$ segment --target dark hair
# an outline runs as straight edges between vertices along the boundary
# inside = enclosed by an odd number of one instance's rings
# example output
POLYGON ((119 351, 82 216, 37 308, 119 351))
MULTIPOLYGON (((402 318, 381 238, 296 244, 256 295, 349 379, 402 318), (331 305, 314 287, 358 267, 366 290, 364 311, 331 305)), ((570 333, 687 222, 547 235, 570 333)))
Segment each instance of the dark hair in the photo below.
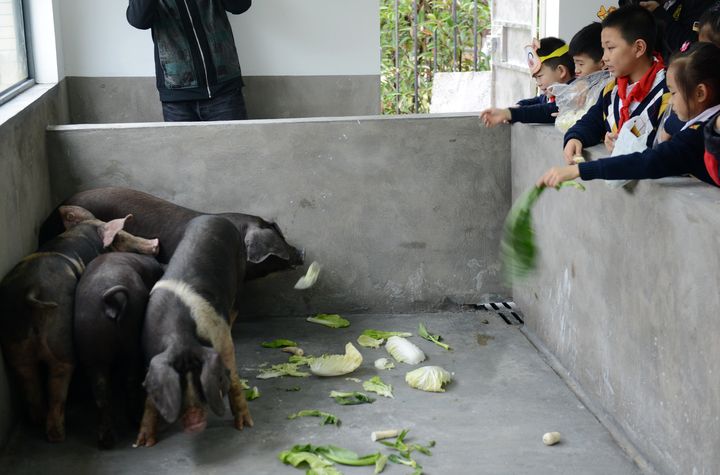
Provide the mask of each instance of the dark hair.
POLYGON ((626 5, 612 12, 602 21, 602 28, 616 28, 627 43, 632 44, 638 40, 643 40, 647 46, 647 57, 653 57, 653 53, 657 50, 658 38, 657 26, 652 13, 638 5, 626 5))
POLYGON ((572 57, 577 56, 582 54, 586 54, 596 62, 601 62, 603 55, 603 50, 601 42, 601 37, 602 25, 596 21, 583 28, 575 34, 569 44, 569 55, 572 57))
POLYGON ((709 35, 713 43, 720 46, 720 2, 716 2, 713 6, 709 8, 700 16, 699 25, 700 30, 706 27, 709 28, 709 35))
MULTIPOLYGON (((542 57, 550 54, 567 44, 561 39, 553 37, 547 37, 540 40, 540 46, 537 51, 538 56, 542 57)), ((543 64, 554 70, 559 66, 565 66, 571 76, 574 70, 574 63, 571 56, 567 53, 560 56, 551 58, 543 61, 543 64)))
POLYGON ((687 51, 675 54, 672 58, 670 63, 675 72, 675 80, 679 90, 687 101, 692 96, 697 86, 701 84, 706 84, 710 90, 713 105, 720 103, 720 75, 715 68, 708 66, 714 64, 720 64, 720 47, 708 42, 694 43, 687 51))

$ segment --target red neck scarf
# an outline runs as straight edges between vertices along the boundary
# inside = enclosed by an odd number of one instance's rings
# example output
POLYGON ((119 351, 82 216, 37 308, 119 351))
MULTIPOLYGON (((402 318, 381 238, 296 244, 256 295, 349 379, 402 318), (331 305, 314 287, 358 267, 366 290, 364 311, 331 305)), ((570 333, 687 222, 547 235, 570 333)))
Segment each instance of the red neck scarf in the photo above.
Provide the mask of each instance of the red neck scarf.
POLYGON ((663 70, 665 66, 661 56, 656 53, 655 58, 651 67, 643 76, 628 94, 627 90, 630 80, 630 76, 623 76, 617 79, 618 91, 618 95, 622 101, 622 106, 620 109, 620 116, 617 122, 617 130, 619 131, 624 123, 629 119, 630 115, 629 107, 634 102, 642 102, 651 90, 657 74, 659 71, 663 70))

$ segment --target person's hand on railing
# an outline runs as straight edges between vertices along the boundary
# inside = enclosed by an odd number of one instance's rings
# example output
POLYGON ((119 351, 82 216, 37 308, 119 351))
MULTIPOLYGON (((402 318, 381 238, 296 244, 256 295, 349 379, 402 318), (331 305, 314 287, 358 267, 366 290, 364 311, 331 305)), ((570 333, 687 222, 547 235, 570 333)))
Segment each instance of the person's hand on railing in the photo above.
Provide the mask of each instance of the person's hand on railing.
POLYGON ((580 140, 576 139, 570 139, 566 144, 563 152, 565 161, 569 166, 576 163, 575 157, 582 157, 583 144, 580 140))
POLYGON ((489 108, 482 111, 479 117, 485 126, 489 128, 504 123, 510 123, 511 118, 511 114, 509 109, 489 108))
POLYGON ((545 186, 550 187, 557 187, 563 182, 573 180, 580 176, 578 165, 569 165, 571 166, 554 167, 545 172, 535 184, 539 187, 545 186))

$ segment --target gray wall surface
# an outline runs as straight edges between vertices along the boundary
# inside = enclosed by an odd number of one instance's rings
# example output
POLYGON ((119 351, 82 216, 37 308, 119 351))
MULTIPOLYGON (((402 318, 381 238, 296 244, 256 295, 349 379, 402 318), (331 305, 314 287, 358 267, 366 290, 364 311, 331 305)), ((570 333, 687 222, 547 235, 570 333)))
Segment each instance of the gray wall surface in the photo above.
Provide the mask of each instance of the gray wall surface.
MULTIPOLYGON (((261 119, 374 115, 380 113, 380 76, 363 76, 252 76, 244 78, 245 84, 244 93, 249 119, 261 119)), ((154 77, 66 77, 69 99, 71 123, 117 123, 162 121, 162 112, 154 77)))
MULTIPOLYGON (((50 187, 46 155, 45 127, 49 124, 58 124, 67 123, 67 107, 62 86, 56 86, 44 93, 40 98, 13 117, 0 123, 0 278, 6 274, 20 259, 36 249, 38 228, 50 210, 50 187)), ((0 353, 0 447, 4 443, 13 420, 5 366, 0 353)), ((11 107, 11 102, 3 107, 11 107)))
MULTIPOLYGON (((525 283, 513 286, 513 296, 525 314, 525 323, 584 390, 622 430, 658 472, 669 474, 716 474, 720 465, 720 332, 716 323, 720 309, 717 274, 720 267, 720 190, 687 177, 641 182, 633 192, 608 188, 603 181, 588 182, 584 193, 572 189, 545 192, 532 212, 540 251, 539 272, 525 283)), ((549 167, 562 164, 562 135, 550 126, 512 126, 512 170, 514 198, 528 187, 549 167)), ((604 148, 592 148, 593 157, 603 156, 604 148)))
POLYGON ((307 264, 316 259, 325 267, 317 287, 302 293, 291 288, 304 269, 277 275, 249 284, 244 309, 251 314, 306 314, 317 312, 381 311, 400 312, 438 309, 445 302, 477 302, 483 294, 508 294, 499 277, 498 246, 502 221, 510 205, 509 129, 485 130, 474 116, 419 116, 403 118, 364 117, 332 119, 231 122, 188 125, 174 124, 107 126, 64 126, 49 131, 53 197, 56 203, 82 189, 112 185, 126 186, 148 192, 183 205, 212 212, 241 211, 277 220, 291 242, 307 250, 307 264))

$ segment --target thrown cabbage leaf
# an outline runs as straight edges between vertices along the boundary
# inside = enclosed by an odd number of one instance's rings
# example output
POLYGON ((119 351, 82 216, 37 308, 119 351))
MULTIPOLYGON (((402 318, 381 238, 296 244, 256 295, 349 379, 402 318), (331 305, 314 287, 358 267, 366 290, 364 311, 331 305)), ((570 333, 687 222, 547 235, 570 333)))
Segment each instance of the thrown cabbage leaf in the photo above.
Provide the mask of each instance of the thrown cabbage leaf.
POLYGON ((365 335, 372 338, 377 339, 387 339, 393 336, 404 337, 411 337, 413 333, 404 332, 388 331, 376 330, 372 329, 368 329, 363 331, 361 335, 365 335))
POLYGON ((342 475, 342 473, 333 467, 333 462, 311 452, 295 451, 284 451, 279 454, 279 458, 283 463, 298 467, 303 464, 307 464, 309 467, 305 475, 342 475))
POLYGON ((407 373, 405 378, 407 383, 414 388, 430 392, 445 392, 443 385, 452 381, 452 374, 441 367, 437 366, 425 366, 407 373))
POLYGON ((369 348, 379 348, 385 340, 381 339, 376 339, 366 335, 362 334, 357 339, 358 344, 364 347, 369 348))
POLYGON ((370 380, 363 382, 363 390, 374 392, 382 396, 390 398, 394 398, 392 391, 392 385, 387 384, 383 382, 379 376, 373 376, 370 380))
POLYGON ((323 325, 328 327, 335 328, 344 328, 350 326, 350 322, 337 314, 317 314, 314 316, 308 317, 306 321, 323 325))
POLYGON ((448 351, 451 350, 450 346, 446 344, 441 342, 443 336, 439 335, 434 335, 429 333, 423 323, 419 323, 419 328, 418 335, 422 338, 432 342, 448 351))
POLYGON ((338 404, 345 405, 354 405, 366 403, 372 403, 376 400, 372 398, 361 392, 353 391, 355 392, 341 392, 332 390, 328 397, 333 398, 338 404))
POLYGON ((276 348, 295 347, 299 346, 294 341, 286 339, 277 339, 270 342, 261 342, 261 346, 265 348, 276 348))
POLYGON ((285 376, 298 377, 306 377, 310 376, 310 373, 304 372, 298 370, 298 364, 290 363, 274 364, 269 368, 263 368, 256 378, 261 379, 267 379, 285 376))
POLYGON ((245 392, 245 397, 247 401, 251 401, 256 399, 260 397, 261 395, 259 390, 256 386, 251 389, 246 389, 245 392))
POLYGON ((403 337, 393 336, 388 339, 386 346, 386 349, 393 358, 398 361, 413 365, 424 361, 426 357, 423 351, 413 343, 403 337))
POLYGON ((339 426, 341 423, 340 419, 336 416, 332 414, 318 410, 303 410, 289 416, 288 415, 288 419, 295 419, 301 417, 318 417, 322 418, 321 425, 325 425, 332 424, 339 426))
POLYGON ((300 278, 295 285, 294 288, 298 290, 304 290, 309 288, 313 286, 316 282, 318 278, 321 268, 320 264, 316 261, 313 261, 308 268, 305 275, 300 278))
POLYGON ((347 374, 353 372, 362 364, 363 358, 361 354, 351 343, 347 343, 345 349, 345 355, 324 355, 313 359, 309 364, 311 373, 320 376, 337 376, 347 374))
POLYGON ((393 362, 390 359, 386 358, 380 358, 376 360, 375 359, 374 365, 376 369, 384 370, 388 370, 394 368, 395 366, 393 362))
MULTIPOLYGON (((509 283, 517 279, 522 279, 528 276, 536 267, 537 250, 532 222, 531 210, 546 187, 533 186, 517 199, 508 214, 504 224, 500 253, 505 275, 509 283)), ((585 187, 581 184, 574 181, 568 181, 560 184, 557 188, 572 187, 584 191, 585 187)))

